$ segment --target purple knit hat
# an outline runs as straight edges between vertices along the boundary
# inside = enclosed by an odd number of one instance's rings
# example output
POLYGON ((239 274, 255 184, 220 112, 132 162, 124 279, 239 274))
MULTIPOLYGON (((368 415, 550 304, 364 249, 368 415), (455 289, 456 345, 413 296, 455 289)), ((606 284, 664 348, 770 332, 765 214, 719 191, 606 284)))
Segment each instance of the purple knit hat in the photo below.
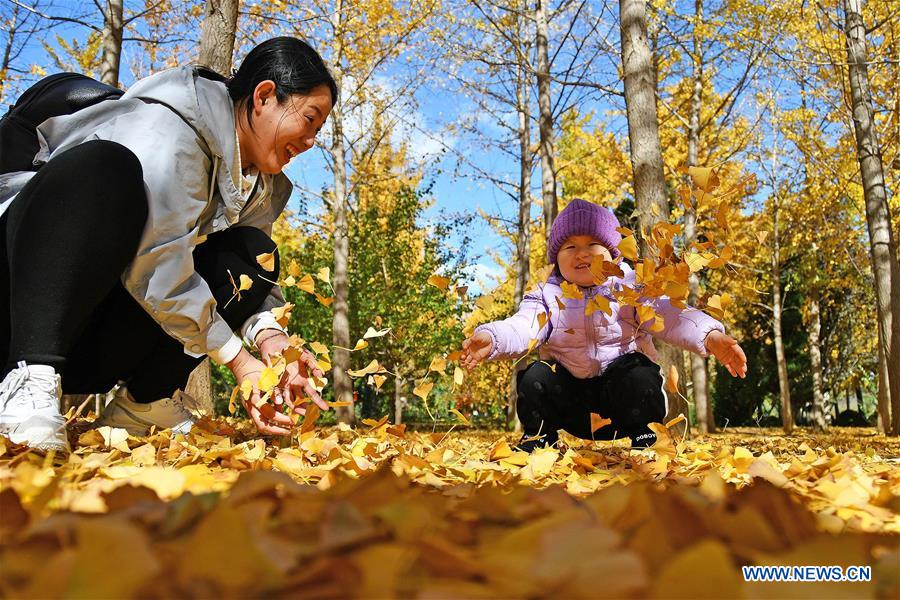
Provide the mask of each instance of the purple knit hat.
POLYGON ((581 199, 575 198, 559 214, 553 223, 548 241, 547 254, 548 264, 556 264, 558 253, 565 240, 576 235, 589 235, 599 240, 609 251, 613 259, 621 254, 617 247, 623 236, 615 229, 621 225, 611 210, 581 199))

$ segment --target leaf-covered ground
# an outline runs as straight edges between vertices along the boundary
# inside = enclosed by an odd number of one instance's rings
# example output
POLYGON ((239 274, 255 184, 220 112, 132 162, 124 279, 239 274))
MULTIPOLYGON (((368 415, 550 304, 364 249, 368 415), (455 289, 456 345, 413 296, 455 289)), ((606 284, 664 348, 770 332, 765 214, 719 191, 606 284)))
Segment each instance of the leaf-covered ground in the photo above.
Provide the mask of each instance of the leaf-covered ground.
POLYGON ((387 598, 806 597, 899 597, 900 589, 900 441, 857 429, 784 437, 771 430, 742 430, 683 441, 664 432, 655 448, 633 452, 621 442, 587 442, 563 436, 564 447, 527 454, 510 451, 514 436, 510 433, 462 431, 415 433, 384 423, 367 426, 307 430, 291 440, 260 440, 242 421, 207 420, 187 438, 164 431, 145 439, 129 438, 122 430, 88 430, 82 421, 75 453, 64 461, 32 453, 0 437, 0 594, 5 597, 236 597, 387 598), (871 565, 871 583, 744 583, 740 566, 749 565, 871 565))

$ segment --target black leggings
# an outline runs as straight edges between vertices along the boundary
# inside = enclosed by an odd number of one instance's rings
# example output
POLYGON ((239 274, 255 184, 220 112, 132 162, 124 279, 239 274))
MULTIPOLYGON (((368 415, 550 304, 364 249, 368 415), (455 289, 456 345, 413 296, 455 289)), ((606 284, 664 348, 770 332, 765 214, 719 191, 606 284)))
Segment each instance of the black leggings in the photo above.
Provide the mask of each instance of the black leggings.
MULTIPOLYGON (((123 287, 120 277, 134 256, 147 218, 147 205, 141 165, 132 152, 117 143, 92 140, 65 151, 42 167, 21 191, 0 219, 0 363, 3 377, 20 362, 51 365, 61 374, 64 393, 91 393, 107 391, 119 381, 125 382, 137 402, 153 402, 183 388, 190 373, 202 359, 185 355, 182 343, 169 336, 123 287)), ((218 312, 235 331, 260 308, 278 274, 277 251, 275 272, 264 272, 254 257, 277 249, 266 233, 251 227, 236 227, 211 235, 193 251, 194 270, 206 280, 216 300, 218 312), (234 292, 227 271, 237 280, 242 273, 252 276, 254 285, 225 307, 234 292)))
POLYGON ((667 407, 660 367, 642 353, 625 354, 610 363, 600 376, 586 379, 577 378, 557 362, 535 361, 517 376, 517 414, 523 425, 525 436, 547 434, 549 443, 556 442, 557 429, 563 429, 574 436, 584 439, 608 440, 629 437, 635 446, 648 446, 655 442, 656 436, 646 425, 652 422, 660 422, 664 419, 667 407), (612 423, 591 432, 591 412, 610 419, 612 423))

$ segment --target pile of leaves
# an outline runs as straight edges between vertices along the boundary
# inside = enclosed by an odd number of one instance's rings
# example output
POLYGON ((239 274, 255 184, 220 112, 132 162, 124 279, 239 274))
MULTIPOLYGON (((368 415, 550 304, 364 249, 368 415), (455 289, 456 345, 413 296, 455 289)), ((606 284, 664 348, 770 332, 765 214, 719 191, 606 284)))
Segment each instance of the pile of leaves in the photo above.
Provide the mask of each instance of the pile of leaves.
POLYGON ((382 419, 358 428, 306 429, 292 438, 260 440, 244 421, 204 419, 187 437, 166 430, 142 439, 109 427, 85 430, 70 457, 41 456, 0 437, 0 595, 15 597, 193 597, 275 595, 322 597, 746 597, 803 595, 807 597, 898 597, 900 586, 900 484, 899 443, 873 434, 863 438, 839 431, 830 437, 761 435, 747 431, 682 440, 660 424, 657 446, 636 452, 621 442, 593 442, 564 437, 560 448, 541 449, 530 455, 511 449, 512 434, 484 432, 411 433, 382 419), (744 583, 740 566, 747 565, 871 565, 872 583, 744 583))

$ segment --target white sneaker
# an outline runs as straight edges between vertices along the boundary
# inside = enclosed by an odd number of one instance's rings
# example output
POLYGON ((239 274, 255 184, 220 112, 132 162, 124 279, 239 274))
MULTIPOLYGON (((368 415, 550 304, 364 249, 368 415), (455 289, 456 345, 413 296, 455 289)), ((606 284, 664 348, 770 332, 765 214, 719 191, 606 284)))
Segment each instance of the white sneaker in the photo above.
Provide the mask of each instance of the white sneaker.
POLYGON ((47 451, 52 450, 68 453, 70 449, 66 432, 66 422, 60 411, 61 388, 60 377, 50 365, 26 365, 25 361, 20 361, 17 368, 13 369, 0 384, 0 434, 6 435, 13 442, 27 445, 32 448, 47 451))
POLYGON ((125 429, 132 435, 139 436, 147 435, 151 427, 155 425, 159 429, 171 429, 173 432, 187 434, 195 422, 193 415, 185 408, 185 400, 189 398, 179 390, 171 397, 148 403, 138 403, 133 400, 124 385, 117 390, 114 398, 105 408, 100 417, 96 422, 96 426, 107 426, 125 429))

